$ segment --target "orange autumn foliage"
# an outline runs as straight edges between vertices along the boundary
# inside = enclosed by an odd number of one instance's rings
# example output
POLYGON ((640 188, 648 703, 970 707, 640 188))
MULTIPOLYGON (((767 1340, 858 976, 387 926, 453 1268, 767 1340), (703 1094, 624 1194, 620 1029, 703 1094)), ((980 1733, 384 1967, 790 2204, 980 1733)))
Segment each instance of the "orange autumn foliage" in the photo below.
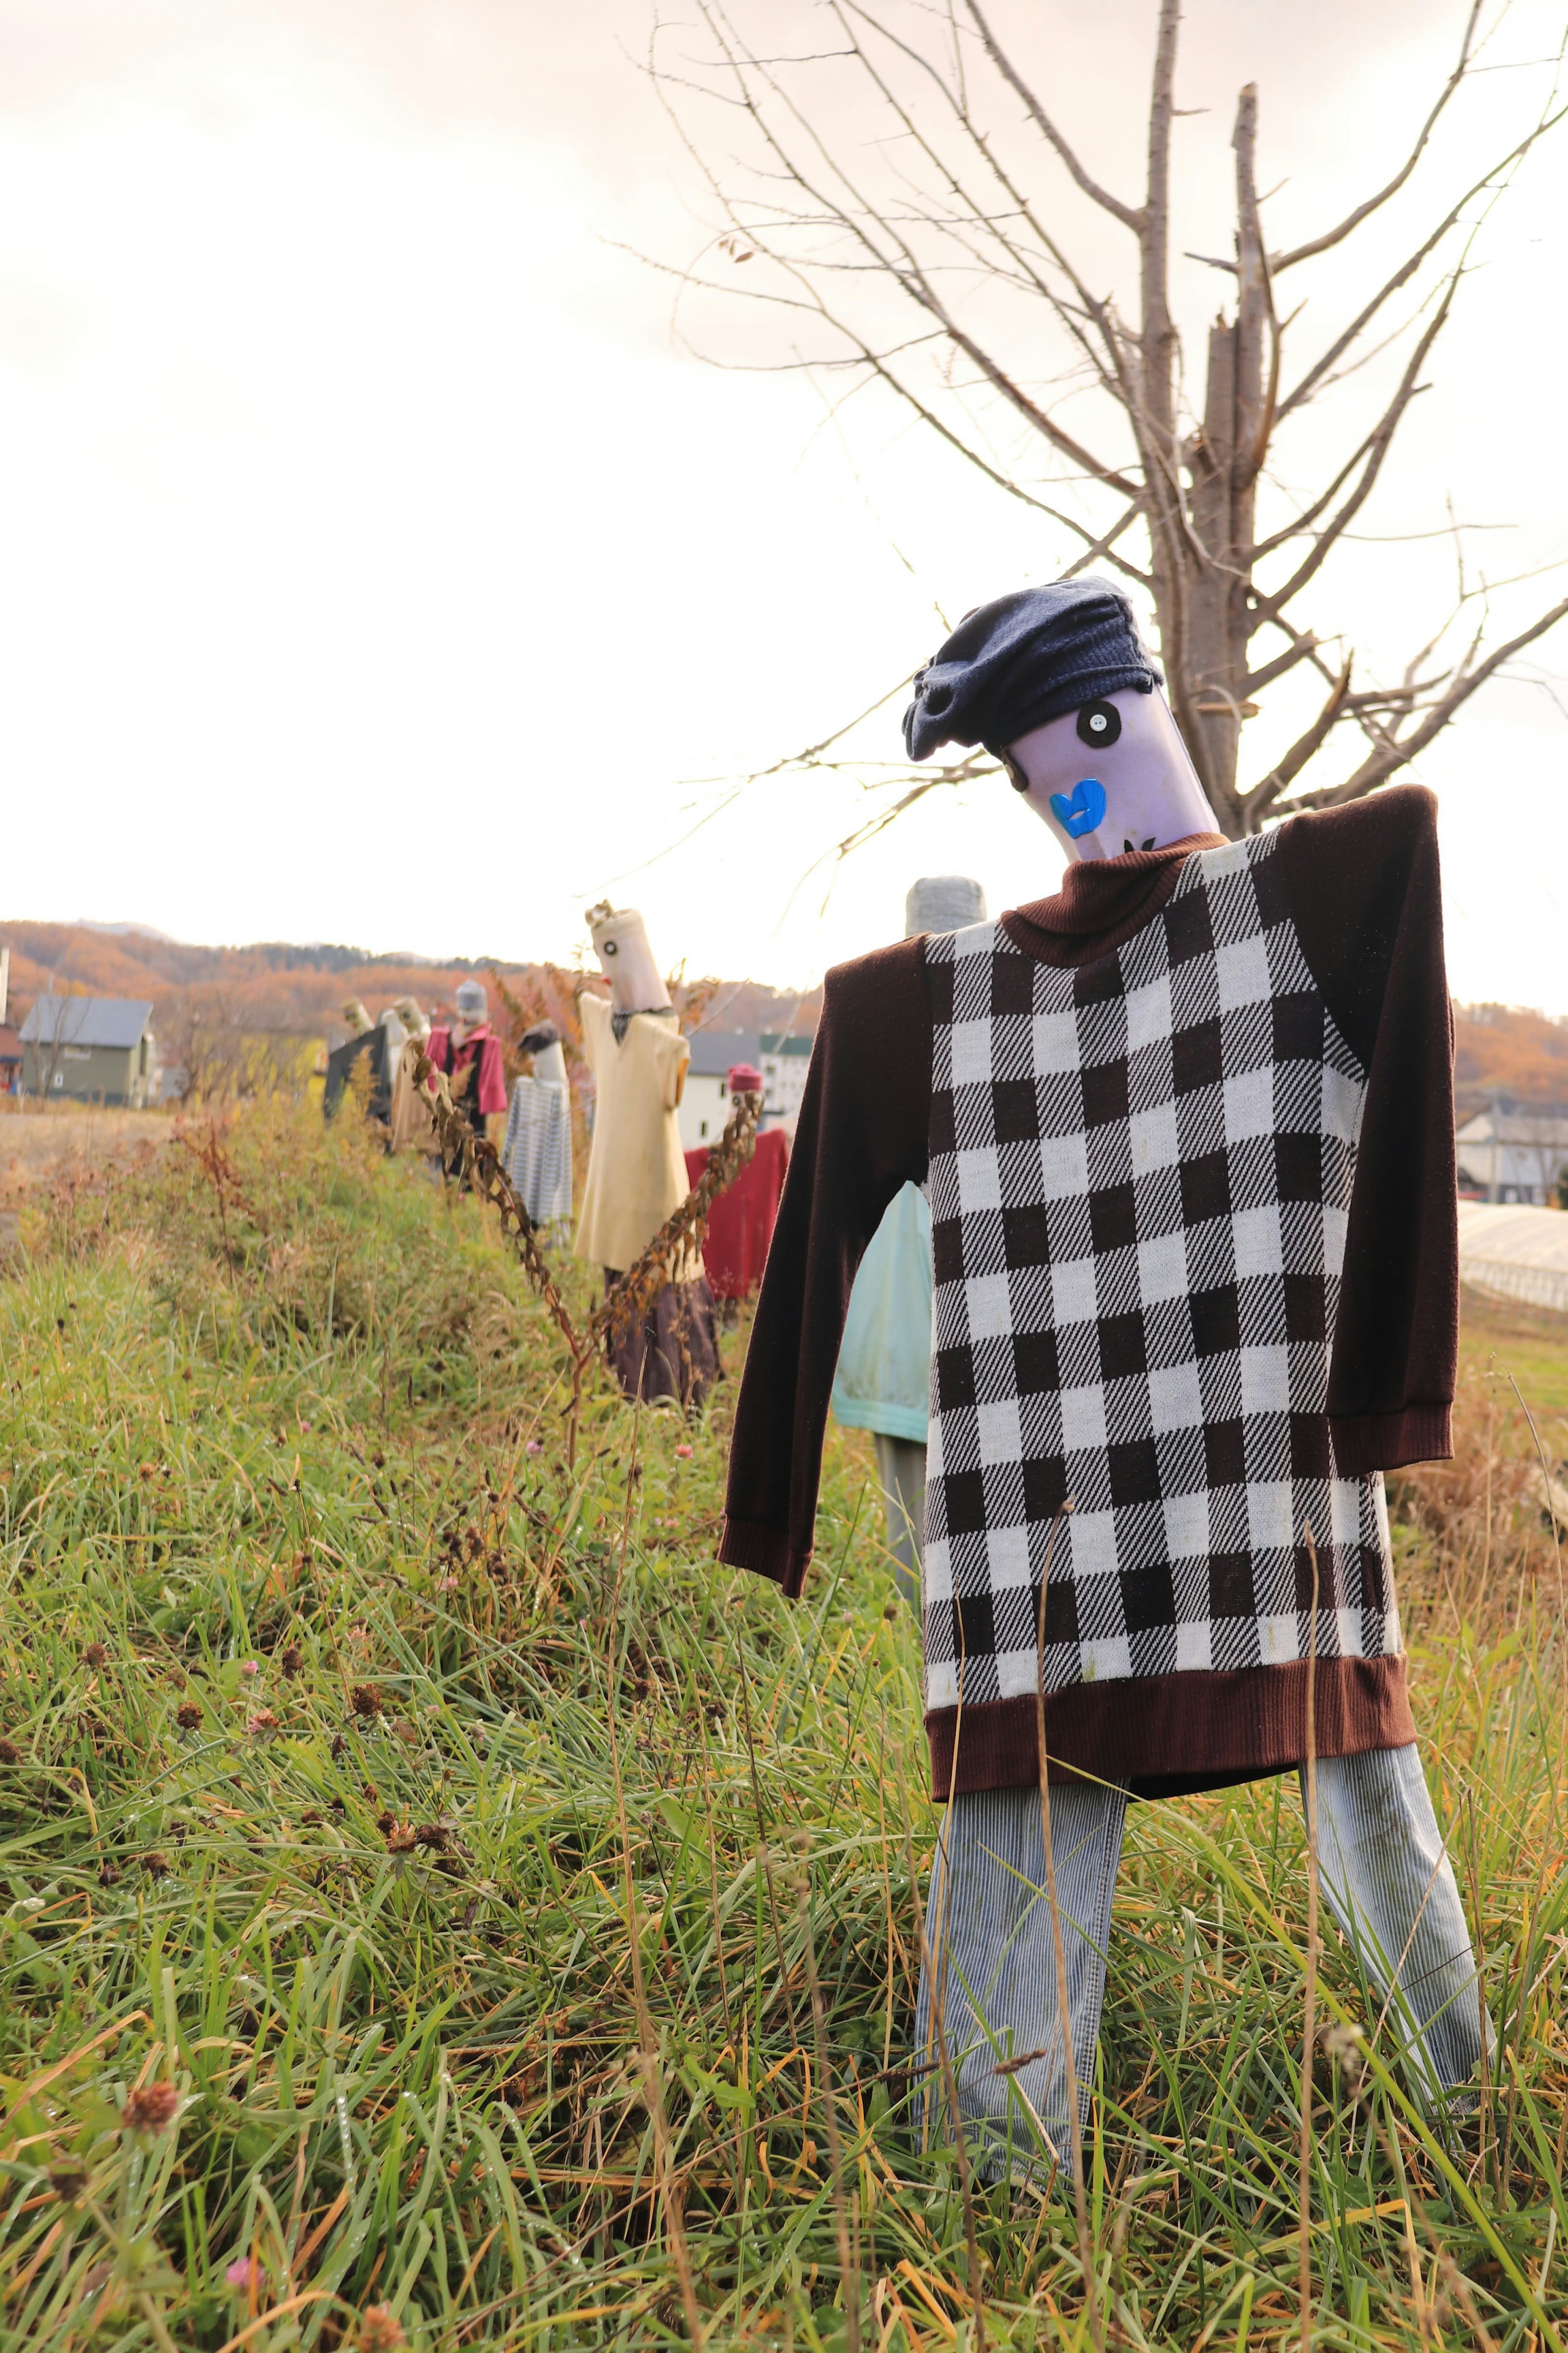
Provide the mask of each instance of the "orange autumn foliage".
POLYGON ((1542 1106, 1568 1104, 1568 1020, 1550 1018, 1537 1011, 1498 1005, 1455 1006, 1456 1054, 1455 1084, 1457 1108, 1461 1120, 1482 1109, 1495 1094, 1542 1106))
MULTIPOLYGON (((547 962, 523 965, 481 955, 434 961, 409 955, 369 955, 355 947, 327 944, 262 943, 238 947, 195 945, 141 932, 107 933, 79 924, 19 921, 0 924, 0 944, 11 948, 9 1019, 19 1025, 36 997, 47 992, 152 1000, 154 1032, 167 1053, 195 1018, 209 1029, 304 1039, 344 1035, 342 1006, 357 997, 374 1017, 403 996, 412 996, 430 1017, 451 1009, 458 983, 475 977, 489 989, 491 1019, 509 1045, 519 1029, 545 1018, 557 1021, 571 1054, 577 1045, 575 993, 586 973, 547 962)), ((821 991, 801 997, 751 982, 686 981, 677 975, 670 985, 688 1028, 700 1021, 721 1029, 814 1031, 821 991)))

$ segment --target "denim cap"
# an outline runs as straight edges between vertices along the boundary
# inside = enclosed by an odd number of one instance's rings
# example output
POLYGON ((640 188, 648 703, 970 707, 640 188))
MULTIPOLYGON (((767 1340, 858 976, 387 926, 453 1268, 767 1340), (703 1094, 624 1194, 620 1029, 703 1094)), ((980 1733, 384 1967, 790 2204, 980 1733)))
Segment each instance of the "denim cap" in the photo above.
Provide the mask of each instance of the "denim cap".
POLYGON ((970 612, 915 678, 915 698, 903 716, 904 742, 910 760, 924 761, 942 744, 982 744, 994 754, 1047 722, 1124 689, 1150 692, 1163 681, 1139 634, 1128 598, 1108 582, 1089 575, 1014 592, 970 612))

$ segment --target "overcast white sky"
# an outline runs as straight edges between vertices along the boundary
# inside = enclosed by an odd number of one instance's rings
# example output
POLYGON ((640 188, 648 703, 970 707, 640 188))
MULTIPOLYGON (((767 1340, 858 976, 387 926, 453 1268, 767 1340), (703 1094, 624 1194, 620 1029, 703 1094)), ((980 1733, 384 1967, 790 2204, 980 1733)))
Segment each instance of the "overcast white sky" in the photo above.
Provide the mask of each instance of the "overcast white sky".
MULTIPOLYGON (((671 341, 668 289, 616 241, 684 259, 700 240, 699 192, 628 50, 647 43, 645 0, 0 0, 0 754, 5 776, 5 915, 138 921, 194 939, 325 938, 439 954, 574 956, 586 902, 605 894, 643 906, 663 961, 794 985, 900 931, 905 887, 921 871, 977 872, 999 907, 1054 887, 1059 861, 1004 786, 936 797, 847 869, 828 901, 801 873, 860 813, 849 785, 758 788, 679 853, 646 862, 684 829, 692 780, 764 765, 845 721, 931 649, 946 614, 1058 568, 1073 549, 870 401, 826 431, 821 399, 798 379, 706 369, 671 341)), ((1390 167, 1451 58, 1461 12, 1428 0, 1287 10, 1268 0, 1191 0, 1179 98, 1206 113, 1180 129, 1181 245, 1224 251, 1229 126, 1239 83, 1261 83, 1264 185, 1281 180, 1277 234, 1321 224, 1390 167)), ((1499 572, 1568 553, 1562 420, 1564 151, 1538 160, 1489 226, 1457 325, 1365 531, 1437 530, 1446 509, 1500 528, 1475 548, 1499 572)), ((1418 770, 1441 796, 1455 989, 1568 1012, 1568 720, 1545 685, 1494 687, 1418 770)), ((1034 1, 1013 14, 1093 164, 1133 198, 1153 10, 1148 0, 1034 1)), ((1350 630, 1372 663, 1403 660, 1453 565, 1443 541, 1359 548, 1315 626, 1350 630)), ((1484 79, 1433 166, 1441 193, 1541 96, 1539 76, 1510 70, 1484 79)), ((1493 56, 1502 64, 1555 48, 1563 8, 1520 0, 1493 56)), ((1218 280, 1187 264, 1179 288, 1194 370, 1218 280)), ((1568 624, 1535 666, 1568 677, 1568 624)), ((736 319, 732 355, 762 351, 760 330, 736 319)), ((802 0, 778 0, 781 32, 811 20, 802 0)), ((1521 592, 1550 602, 1562 574, 1521 592)))

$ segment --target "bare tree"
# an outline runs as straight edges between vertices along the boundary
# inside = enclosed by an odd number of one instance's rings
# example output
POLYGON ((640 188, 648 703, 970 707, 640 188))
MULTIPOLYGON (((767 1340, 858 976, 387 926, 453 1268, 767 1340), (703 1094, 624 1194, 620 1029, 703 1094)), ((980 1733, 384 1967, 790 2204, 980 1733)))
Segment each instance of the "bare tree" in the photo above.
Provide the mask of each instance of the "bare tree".
MULTIPOLYGON (((648 69, 712 199, 709 238, 679 279, 679 332, 698 289, 755 303, 783 329, 776 355, 750 363, 836 379, 836 399, 874 385, 994 486, 1067 533, 1075 572, 1110 565, 1152 602, 1173 706, 1220 824, 1234 839, 1286 811, 1342 804, 1373 790, 1422 753, 1477 690, 1568 613, 1564 598, 1498 643, 1489 625, 1489 596, 1512 583, 1475 577, 1455 522, 1455 609, 1391 682, 1362 681, 1351 649, 1309 613, 1307 600, 1370 501, 1455 306, 1480 225, 1531 151, 1563 118, 1554 60, 1546 99, 1487 168, 1345 303, 1352 239, 1406 188, 1484 49, 1481 0, 1468 5, 1456 61, 1390 175, 1338 221, 1285 250, 1269 245, 1258 184, 1258 93, 1242 89, 1234 123, 1235 250, 1203 261, 1230 281, 1225 307, 1209 330, 1202 412, 1189 408, 1173 297, 1172 173, 1180 0, 1159 0, 1143 194, 1136 202, 1100 184, 1063 128, 1042 42, 1027 58, 1003 44, 985 0, 693 0, 679 26, 655 28, 648 69), (1277 468, 1281 435, 1352 374, 1374 396, 1310 496, 1291 498, 1277 468), (1289 366, 1281 293, 1327 257, 1344 321, 1312 354, 1289 366), (1279 686, 1297 711, 1295 737, 1261 776, 1240 776, 1241 725, 1279 686), (1121 239, 1137 284, 1124 310, 1106 238, 1121 239), (1054 340, 1065 367, 1042 385, 1042 354, 1054 340)), ((919 771, 850 758, 865 714, 771 771, 850 765, 897 794, 842 847, 868 839, 933 786, 964 781, 991 765, 979 754, 919 771)))
MULTIPOLYGON (((76 1046, 85 1026, 89 1007, 88 1000, 68 987, 63 994, 55 994, 53 973, 49 974, 46 991, 39 997, 22 1028, 24 1045, 32 1047, 31 1092, 42 1103, 47 1103, 57 1090, 63 1091, 62 1061, 76 1046)), ((27 1077, 27 1061, 24 1059, 24 1086, 27 1077)))
POLYGON ((181 1098, 188 1105, 209 1105, 272 1095, 301 1096, 307 1088, 319 1044, 315 1031, 248 1025, 246 1008, 232 1001, 221 987, 193 988, 188 986, 161 1009, 159 1032, 169 1065, 184 1072, 181 1098))

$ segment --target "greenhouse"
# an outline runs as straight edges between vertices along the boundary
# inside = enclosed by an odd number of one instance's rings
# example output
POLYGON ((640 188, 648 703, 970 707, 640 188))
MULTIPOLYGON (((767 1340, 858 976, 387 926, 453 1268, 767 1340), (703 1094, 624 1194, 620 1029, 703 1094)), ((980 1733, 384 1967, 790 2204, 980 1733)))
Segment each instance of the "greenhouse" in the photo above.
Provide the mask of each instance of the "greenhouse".
POLYGON ((1537 1306, 1568 1314, 1568 1214, 1536 1207, 1459 1201, 1458 1207, 1460 1279, 1483 1291, 1518 1299, 1537 1306))

